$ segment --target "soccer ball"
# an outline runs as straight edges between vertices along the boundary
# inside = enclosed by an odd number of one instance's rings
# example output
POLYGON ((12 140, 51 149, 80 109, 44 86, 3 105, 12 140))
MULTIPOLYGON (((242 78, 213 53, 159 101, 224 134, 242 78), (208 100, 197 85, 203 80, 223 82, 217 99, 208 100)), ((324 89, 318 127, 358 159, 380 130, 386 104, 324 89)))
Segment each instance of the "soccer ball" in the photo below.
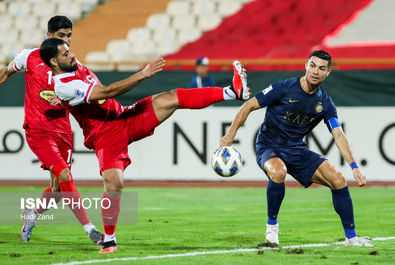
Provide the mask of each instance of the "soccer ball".
POLYGON ((221 147, 216 150, 213 154, 211 159, 211 163, 212 167, 217 174, 223 177, 230 177, 238 173, 240 170, 242 166, 241 157, 240 153, 233 147, 231 146, 224 146, 226 147, 221 147))

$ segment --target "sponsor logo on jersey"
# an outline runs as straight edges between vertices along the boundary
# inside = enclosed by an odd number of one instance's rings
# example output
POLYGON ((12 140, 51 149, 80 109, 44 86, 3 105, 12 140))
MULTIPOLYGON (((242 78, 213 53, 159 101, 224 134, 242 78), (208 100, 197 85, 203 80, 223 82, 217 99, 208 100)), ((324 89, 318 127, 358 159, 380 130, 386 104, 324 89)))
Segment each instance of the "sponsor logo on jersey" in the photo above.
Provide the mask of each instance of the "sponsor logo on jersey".
POLYGON ((44 66, 44 63, 39 63, 41 64, 36 65, 36 67, 40 66, 44 66))
POLYGON ((264 94, 265 95, 270 92, 273 88, 274 87, 270 86, 266 88, 261 92, 264 94))
POLYGON ((294 113, 287 111, 284 117, 284 118, 293 123, 300 124, 310 123, 314 121, 315 119, 314 117, 302 116, 304 115, 294 113))
POLYGON ((315 107, 315 111, 318 113, 322 112, 323 108, 321 101, 320 103, 319 101, 315 107))
POLYGON ((47 101, 49 100, 49 98, 55 95, 55 92, 52 90, 46 89, 39 92, 39 97, 47 101))
POLYGON ((106 101, 106 99, 100 99, 102 100, 98 100, 97 103, 100 105, 104 104, 106 101))
POLYGON ((299 102, 299 100, 295 100, 289 99, 289 103, 292 103, 299 102))

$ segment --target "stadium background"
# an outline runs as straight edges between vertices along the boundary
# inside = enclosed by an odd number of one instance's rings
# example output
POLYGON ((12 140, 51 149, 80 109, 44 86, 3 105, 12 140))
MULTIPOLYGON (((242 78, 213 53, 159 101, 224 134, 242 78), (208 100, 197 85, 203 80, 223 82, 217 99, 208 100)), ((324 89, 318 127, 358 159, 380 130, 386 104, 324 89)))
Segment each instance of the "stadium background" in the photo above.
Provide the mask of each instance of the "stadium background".
MULTIPOLYGON (((5 66, 21 48, 37 47, 44 37, 47 19, 55 14, 63 14, 72 18, 74 23, 71 47, 79 60, 95 71, 103 83, 107 84, 128 76, 154 58, 164 55, 168 62, 165 71, 144 82, 132 91, 117 98, 126 106, 146 96, 179 87, 186 87, 192 75, 195 57, 204 56, 210 57, 210 73, 220 85, 227 85, 231 79, 231 61, 239 59, 248 70, 250 85, 254 95, 274 81, 303 74, 305 59, 312 50, 320 48, 330 51, 334 59, 334 71, 323 86, 332 97, 339 110, 339 116, 357 157, 370 181, 395 181, 395 163, 395 92, 395 30, 391 23, 391 12, 395 7, 395 3, 389 0, 329 1, 258 0, 254 1, 188 0, 111 0, 107 1, 89 0, 60 1, 56 0, 38 0, 21 1, 2 0, 0 4, 0 60, 5 66)), ((204 110, 194 111, 180 111, 158 128, 154 136, 129 146, 133 163, 125 172, 126 181, 160 180, 165 181, 224 181, 211 170, 209 164, 211 154, 218 146, 220 138, 233 118, 241 102, 225 102, 204 110)), ((0 156, 1 180, 47 180, 47 175, 41 171, 35 157, 26 144, 22 127, 23 117, 24 73, 17 73, 0 90, 0 156)), ((267 181, 255 163, 253 141, 264 114, 263 110, 255 113, 240 131, 235 147, 242 153, 246 165, 238 176, 225 181, 267 181)), ((73 121, 75 143, 73 171, 76 180, 100 181, 95 155, 82 146, 83 136, 77 124, 73 121)), ((325 127, 321 125, 307 141, 311 148, 325 155, 352 181, 351 171, 340 157, 325 127)))

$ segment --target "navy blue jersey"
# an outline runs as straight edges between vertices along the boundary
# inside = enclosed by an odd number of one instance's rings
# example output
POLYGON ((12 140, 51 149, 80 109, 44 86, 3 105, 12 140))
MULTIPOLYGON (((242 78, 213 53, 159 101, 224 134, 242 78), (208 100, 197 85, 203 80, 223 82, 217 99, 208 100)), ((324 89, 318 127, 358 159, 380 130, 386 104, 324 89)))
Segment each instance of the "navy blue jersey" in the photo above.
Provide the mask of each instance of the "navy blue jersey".
POLYGON ((323 118, 326 121, 332 118, 337 118, 337 113, 335 105, 330 97, 320 86, 314 94, 309 94, 304 91, 301 86, 299 77, 297 77, 273 83, 273 84, 257 94, 256 97, 261 107, 267 107, 265 118, 258 135, 257 143, 262 142, 268 142, 275 143, 287 146, 294 146, 304 144, 303 139, 323 118))

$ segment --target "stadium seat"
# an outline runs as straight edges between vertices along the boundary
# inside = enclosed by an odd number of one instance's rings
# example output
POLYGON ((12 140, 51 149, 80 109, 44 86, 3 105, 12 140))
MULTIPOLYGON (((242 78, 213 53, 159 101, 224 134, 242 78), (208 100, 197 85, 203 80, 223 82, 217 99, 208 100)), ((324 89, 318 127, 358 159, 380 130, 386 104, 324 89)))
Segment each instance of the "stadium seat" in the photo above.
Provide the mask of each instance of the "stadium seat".
POLYGON ((242 4, 240 1, 236 0, 229 0, 227 1, 220 1, 218 7, 218 14, 219 14, 224 17, 232 14, 239 10, 242 4))
POLYGON ((166 12, 171 15, 178 15, 189 14, 191 6, 191 2, 190 1, 181 0, 177 1, 170 1, 167 7, 166 12))
POLYGON ((146 26, 151 29, 166 28, 170 25, 170 16, 166 14, 155 14, 153 15, 152 15, 148 18, 146 26))
POLYGON ((0 17, 3 17, 6 13, 7 9, 7 5, 5 1, 0 1, 0 17))
POLYGON ((12 60, 15 56, 18 53, 24 49, 23 44, 19 43, 4 43, 3 41, 0 54, 2 54, 2 58, 4 58, 8 61, 12 60))
POLYGON ((149 61, 157 57, 158 56, 157 51, 157 47, 155 43, 151 42, 146 42, 148 43, 136 43, 138 44, 132 46, 132 53, 135 57, 137 61, 149 61))
POLYGON ((4 30, 4 33, 12 28, 13 28, 14 24, 14 17, 7 15, 3 14, 5 15, 0 16, 0 30, 4 30))
POLYGON ((192 12, 193 14, 198 15, 204 15, 211 14, 215 13, 216 9, 216 2, 209 0, 200 0, 198 1, 193 1, 192 12))
POLYGON ((105 52, 98 51, 94 51, 92 52, 91 52, 87 55, 86 60, 88 62, 108 62, 110 58, 109 59, 109 55, 105 52))
POLYGON ((81 18, 82 14, 81 6, 78 4, 71 4, 68 2, 64 1, 57 5, 57 10, 55 11, 59 14, 61 14, 68 17, 73 21, 75 21, 81 18))
POLYGON ((213 15, 203 15, 198 17, 197 24, 198 28, 204 31, 210 30, 215 28, 220 24, 222 20, 220 16, 211 14, 213 15))
POLYGON ((108 44, 106 49, 106 53, 110 56, 111 61, 128 61, 129 58, 126 57, 127 54, 131 53, 131 43, 126 40, 111 40, 108 44))
POLYGON ((192 42, 196 40, 201 36, 202 32, 200 29, 200 27, 194 27, 188 28, 184 27, 184 28, 179 29, 177 37, 180 43, 186 44, 187 43, 192 42))
MULTIPOLYGON (((180 45, 175 41, 171 42, 171 41, 167 42, 164 42, 166 43, 161 42, 157 44, 157 56, 163 56, 169 54, 175 53, 180 47, 180 45)), ((155 56, 154 55, 151 59, 151 60, 155 58, 155 56)))
POLYGON ((16 1, 12 2, 9 2, 8 6, 7 15, 9 15, 15 17, 26 17, 31 11, 31 7, 32 7, 30 2, 27 2, 25 3, 21 1, 16 1))
MULTIPOLYGON (((53 16, 53 15, 55 12, 56 8, 56 4, 52 2, 44 2, 42 3, 37 3, 33 4, 32 14, 37 16, 40 17, 46 17, 53 16)), ((70 7, 71 6, 67 7, 70 8, 70 7)))
POLYGON ((186 28, 190 28, 195 26, 196 20, 195 16, 186 14, 184 15, 178 15, 173 17, 173 20, 172 27, 179 29, 186 27, 186 28))
POLYGON ((42 42, 46 37, 46 35, 43 31, 35 29, 30 29, 32 30, 28 32, 30 33, 26 35, 24 31, 21 32, 19 40, 23 45, 26 48, 30 48, 39 47, 42 42))
POLYGON ((173 28, 170 28, 166 29, 158 29, 153 31, 153 40, 157 42, 157 43, 172 42, 176 41, 176 30, 173 28))
MULTIPOLYGON (((14 27, 18 30, 31 31, 35 31, 37 28, 38 21, 37 16, 28 16, 23 18, 21 17, 16 17, 14 20, 14 27)), ((31 35, 31 33, 30 33, 26 35, 31 35)))
POLYGON ((151 41, 151 29, 149 29, 145 27, 139 27, 141 28, 136 28, 129 30, 129 32, 127 34, 127 39, 128 41, 133 43, 136 42, 142 42, 142 43, 146 42, 151 41))
POLYGON ((83 13, 91 12, 95 7, 98 4, 99 0, 79 0, 80 4, 81 10, 83 13))

